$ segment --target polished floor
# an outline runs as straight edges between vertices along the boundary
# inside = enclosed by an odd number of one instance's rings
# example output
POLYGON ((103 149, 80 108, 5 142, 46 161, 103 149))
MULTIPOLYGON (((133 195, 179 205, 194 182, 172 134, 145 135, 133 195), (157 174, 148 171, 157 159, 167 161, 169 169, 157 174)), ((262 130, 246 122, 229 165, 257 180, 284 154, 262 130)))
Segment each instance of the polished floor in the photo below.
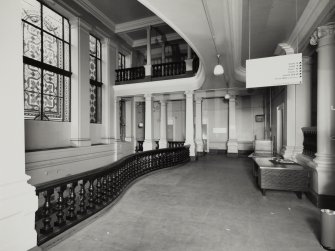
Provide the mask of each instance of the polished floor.
POLYGON ((255 185, 252 175, 252 161, 247 158, 229 158, 218 155, 207 155, 196 162, 192 162, 177 168, 158 172, 148 176, 134 184, 126 193, 122 199, 102 216, 92 223, 50 249, 54 250, 69 250, 148 251, 164 251, 168 250, 181 251, 214 251, 218 250, 237 251, 295 251, 299 250, 308 251, 323 250, 318 242, 319 230, 319 212, 305 196, 300 201, 294 193, 269 191, 266 197, 262 196, 255 185))

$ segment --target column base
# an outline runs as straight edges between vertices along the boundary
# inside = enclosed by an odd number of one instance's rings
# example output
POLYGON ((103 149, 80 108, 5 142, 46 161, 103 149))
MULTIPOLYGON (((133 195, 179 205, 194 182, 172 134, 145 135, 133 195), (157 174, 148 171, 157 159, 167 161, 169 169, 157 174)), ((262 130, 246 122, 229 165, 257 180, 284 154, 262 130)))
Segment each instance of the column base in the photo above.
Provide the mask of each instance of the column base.
POLYGON ((156 148, 156 143, 152 140, 145 140, 143 144, 143 151, 148 151, 152 150, 156 148))
POLYGON ((159 143, 159 147, 160 149, 167 148, 168 148, 168 144, 167 140, 160 140, 159 143))
POLYGON ((37 235, 35 229, 35 213, 38 208, 38 198, 35 194, 35 188, 26 182, 31 177, 24 175, 21 179, 12 182, 8 181, 4 184, 0 184, 1 188, 0 192, 1 202, 0 225, 0 229, 3 229, 2 236, 1 247, 5 250, 29 250, 37 245, 37 235), (23 233, 20 236, 20 241, 16 241, 19 233, 23 233))
POLYGON ((316 172, 314 172, 313 177, 313 181, 315 182, 314 187, 313 185, 315 191, 319 194, 326 195, 330 195, 334 196, 335 194, 335 155, 331 154, 321 154, 317 153, 315 158, 314 161, 316 165, 316 172))
POLYGON ((112 138, 103 138, 101 139, 103 144, 112 144, 115 140, 112 138))
POLYGON ((238 144, 237 140, 229 140, 227 143, 227 154, 238 154, 238 144))
POLYGON ((195 157, 196 155, 196 147, 194 141, 185 141, 185 145, 189 145, 190 147, 190 156, 193 157, 191 156, 195 157))
POLYGON ((197 153, 198 152, 203 152, 204 150, 204 145, 202 140, 196 140, 197 153))
POLYGON ((91 140, 89 139, 73 139, 69 140, 71 141, 71 146, 78 147, 84 147, 91 146, 91 140))

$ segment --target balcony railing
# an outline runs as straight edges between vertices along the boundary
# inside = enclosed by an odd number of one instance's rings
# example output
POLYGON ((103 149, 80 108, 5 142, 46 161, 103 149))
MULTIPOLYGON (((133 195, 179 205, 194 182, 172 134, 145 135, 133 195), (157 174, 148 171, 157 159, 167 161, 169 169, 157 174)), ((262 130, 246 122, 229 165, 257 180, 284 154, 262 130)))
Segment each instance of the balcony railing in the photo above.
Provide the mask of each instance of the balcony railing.
POLYGON ((317 151, 317 128, 315 127, 303 127, 302 130, 304 136, 303 147, 303 154, 307 155, 313 158, 314 158, 317 151))
POLYGON ((152 65, 152 78, 160 77, 175 76, 183 74, 187 73, 186 72, 186 65, 185 61, 178 61, 180 62, 175 62, 158 64, 152 65))
POLYGON ((195 57, 191 62, 187 60, 188 62, 183 61, 179 61, 167 63, 157 64, 151 66, 151 73, 147 72, 146 75, 146 70, 150 71, 150 68, 145 69, 145 66, 139 67, 120 69, 116 70, 116 85, 148 81, 154 81, 177 78, 181 78, 190 77, 196 74, 198 70, 199 66, 199 58, 195 57))
POLYGON ((184 141, 168 141, 168 148, 174 148, 183 147, 185 143, 184 141))
POLYGON ((129 81, 141 79, 144 79, 145 77, 145 69, 142 65, 142 67, 137 67, 121 69, 116 70, 116 82, 129 81))
POLYGON ((141 176, 150 172, 184 163, 190 161, 189 152, 189 147, 178 147, 180 148, 163 149, 143 152, 130 155, 108 166, 79 174, 66 177, 41 184, 36 187, 36 193, 42 201, 42 206, 36 211, 35 226, 38 236, 37 244, 40 245, 70 228, 101 210, 110 204, 136 179, 141 176))

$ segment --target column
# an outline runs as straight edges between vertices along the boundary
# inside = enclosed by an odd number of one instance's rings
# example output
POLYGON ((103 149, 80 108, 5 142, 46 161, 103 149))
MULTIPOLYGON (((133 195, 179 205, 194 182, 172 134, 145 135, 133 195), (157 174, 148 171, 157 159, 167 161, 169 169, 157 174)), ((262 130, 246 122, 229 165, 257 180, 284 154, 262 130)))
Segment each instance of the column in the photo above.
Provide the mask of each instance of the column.
POLYGON ((125 103, 125 141, 130 142, 132 141, 132 100, 126 100, 125 103))
POLYGON ((146 94, 144 95, 145 99, 145 139, 143 145, 143 150, 145 151, 152 150, 155 148, 155 144, 153 140, 152 118, 152 94, 146 94))
POLYGON ((311 44, 318 45, 317 51, 318 55, 317 78, 317 153, 314 161, 316 164, 316 172, 314 179, 318 181, 313 185, 313 189, 319 194, 328 195, 335 195, 335 115, 335 84, 335 43, 334 32, 335 30, 334 23, 330 23, 324 26, 318 27, 311 40, 311 44))
POLYGON ((235 96, 231 96, 229 100, 229 136, 227 146, 227 153, 230 154, 238 154, 238 144, 237 140, 236 123, 236 98, 235 96))
POLYGON ((116 141, 120 141, 120 97, 114 97, 113 104, 113 122, 114 120, 113 126, 114 124, 113 128, 114 140, 116 141))
POLYGON ((105 144, 109 144, 113 142, 113 108, 112 110, 113 104, 113 99, 112 101, 114 95, 113 86, 115 82, 115 77, 116 61, 115 63, 116 48, 109 38, 105 38, 107 39, 102 40, 102 81, 103 83, 102 90, 102 142, 105 144))
POLYGON ((187 91, 185 92, 186 98, 186 128, 185 145, 190 145, 190 155, 191 157, 195 158, 196 154, 195 144, 194 139, 194 123, 193 104, 193 91, 187 91))
POLYGON ((186 68, 186 72, 192 72, 193 70, 193 59, 191 57, 191 48, 188 44, 187 47, 187 59, 185 60, 186 68))
POLYGON ((196 100, 196 116, 195 120, 196 120, 195 126, 196 136, 196 146, 198 155, 201 154, 203 154, 204 149, 203 148, 202 129, 202 99, 201 97, 197 97, 196 100))
POLYGON ((72 72, 71 83, 71 144, 76 147, 87 146, 91 146, 90 133, 90 116, 89 112, 90 106, 89 94, 90 90, 89 75, 89 25, 79 18, 70 19, 71 25, 71 68, 72 72))
POLYGON ((151 76, 151 26, 150 26, 148 27, 147 28, 147 64, 143 67, 145 67, 145 76, 147 77, 151 76))
POLYGON ((38 199, 35 193, 35 188, 26 182, 31 178, 25 172, 25 160, 24 121, 23 116, 24 112, 23 85, 23 78, 21 18, 21 12, 22 8, 20 0, 13 0, 6 3, 6 8, 0 8, 0 29, 7 36, 1 43, 4 49, 1 55, 6 59, 6 63, 2 63, 0 70, 3 83, 11 83, 5 86, 6 91, 1 92, 0 97, 3 118, 0 133, 1 142, 0 151, 1 158, 0 173, 0 208, 1 250, 28 250, 37 245, 37 234, 35 230, 35 212, 38 206, 38 199), (9 74, 14 69, 18 70, 15 74, 9 74))
POLYGON ((160 102, 161 106, 160 105, 161 111, 160 128, 160 136, 159 147, 162 148, 167 148, 167 101, 164 99, 163 98, 160 102))
POLYGON ((137 144, 137 128, 138 124, 136 116, 136 108, 137 102, 136 97, 133 97, 132 104, 132 123, 133 139, 134 149, 136 148, 137 144))

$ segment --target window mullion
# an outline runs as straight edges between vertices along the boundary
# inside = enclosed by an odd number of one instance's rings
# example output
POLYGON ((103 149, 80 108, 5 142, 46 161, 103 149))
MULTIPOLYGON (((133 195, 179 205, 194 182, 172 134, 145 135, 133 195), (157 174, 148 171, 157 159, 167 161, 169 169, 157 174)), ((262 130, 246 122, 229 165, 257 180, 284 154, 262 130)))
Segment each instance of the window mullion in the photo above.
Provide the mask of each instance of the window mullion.
MULTIPOLYGON (((40 107, 41 105, 40 119, 43 120, 44 116, 44 81, 44 70, 45 69, 41 68, 41 102, 40 107)), ((44 42, 43 21, 43 6, 41 3, 41 62, 44 63, 44 45, 43 40, 44 42)))

